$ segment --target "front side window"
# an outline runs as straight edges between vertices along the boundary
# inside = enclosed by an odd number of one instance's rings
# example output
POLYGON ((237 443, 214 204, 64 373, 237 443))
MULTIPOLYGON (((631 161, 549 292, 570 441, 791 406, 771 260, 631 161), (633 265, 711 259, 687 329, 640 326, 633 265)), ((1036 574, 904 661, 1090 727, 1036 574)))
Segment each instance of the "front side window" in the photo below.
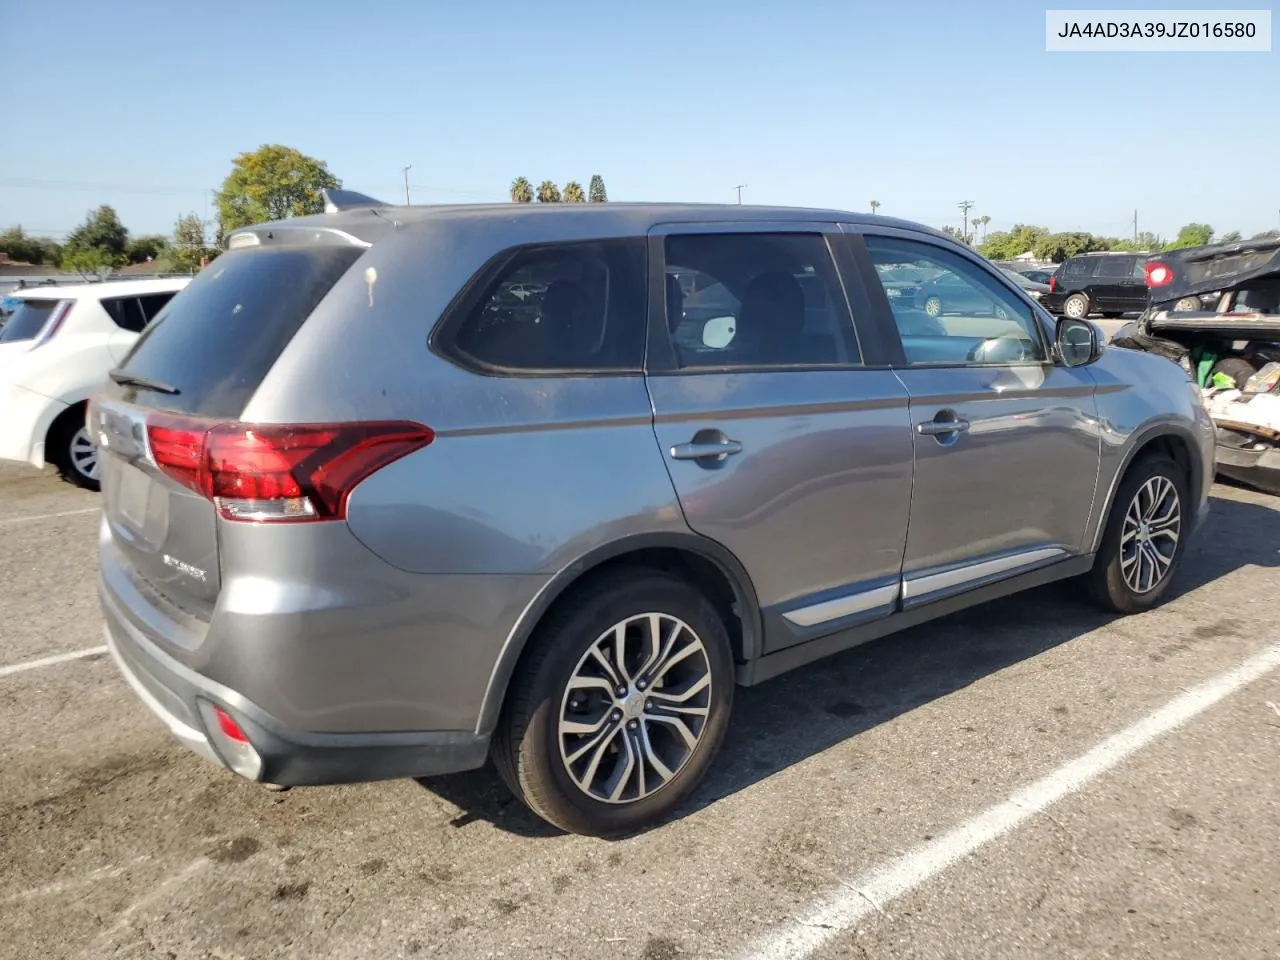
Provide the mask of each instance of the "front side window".
POLYGON ((931 244, 891 237, 868 236, 864 239, 888 300, 909 365, 1032 362, 1043 362, 1048 356, 1033 308, 986 270, 966 258, 931 244))
POLYGON ((646 311, 644 240, 639 238, 535 246, 517 252, 498 268, 452 334, 450 351, 467 364, 492 371, 640 371, 643 363, 646 311))
POLYGON ((786 367, 859 364, 861 359, 849 312, 825 238, 820 234, 727 233, 675 235, 665 238, 666 319, 678 365, 683 369, 705 367, 786 367))

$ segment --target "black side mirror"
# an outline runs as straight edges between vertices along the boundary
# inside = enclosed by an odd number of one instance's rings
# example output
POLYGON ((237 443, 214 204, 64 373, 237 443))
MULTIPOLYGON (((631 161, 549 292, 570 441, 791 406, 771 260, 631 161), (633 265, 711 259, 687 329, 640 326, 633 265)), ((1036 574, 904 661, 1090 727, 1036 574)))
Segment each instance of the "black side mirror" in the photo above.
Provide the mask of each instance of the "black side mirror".
POLYGON ((1101 340, 1098 329, 1087 320, 1068 317, 1062 317, 1057 322, 1055 334, 1055 346, 1060 362, 1066 367, 1078 367, 1094 362, 1101 356, 1102 350, 1101 340))

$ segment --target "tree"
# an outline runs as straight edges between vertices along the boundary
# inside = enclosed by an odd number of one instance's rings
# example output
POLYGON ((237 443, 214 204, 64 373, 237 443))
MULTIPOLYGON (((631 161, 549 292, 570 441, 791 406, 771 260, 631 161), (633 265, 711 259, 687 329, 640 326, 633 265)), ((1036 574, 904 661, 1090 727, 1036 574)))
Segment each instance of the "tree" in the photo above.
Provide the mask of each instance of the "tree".
POLYGON ((158 259, 168 245, 167 239, 160 235, 144 235, 130 240, 126 246, 125 254, 129 263, 141 263, 158 259))
POLYGON ((220 232, 224 234, 240 227, 268 221, 323 212, 322 188, 341 188, 341 181, 330 172, 324 162, 305 155, 293 148, 280 145, 264 145, 256 151, 239 155, 233 162, 233 169, 224 182, 217 199, 220 232))
POLYGON ((878 209, 881 205, 879 201, 874 199, 870 201, 870 210, 873 215, 877 213, 878 209))
POLYGON ((1049 231, 1046 227, 1016 224, 1010 231, 998 231, 985 237, 980 248, 983 255, 993 260, 1010 260, 1024 253, 1033 252, 1037 241, 1049 235, 1049 231))
POLYGON ((598 174, 593 174, 589 182, 588 197, 589 201, 594 203, 599 202, 607 202, 608 198, 603 178, 598 174))
POLYGON ((61 263, 62 270, 74 272, 86 279, 106 279, 123 261, 123 255, 116 255, 103 248, 97 247, 79 247, 74 249, 68 248, 64 251, 61 263))
POLYGON ((1181 228, 1176 239, 1165 246, 1166 250, 1182 249, 1207 245, 1212 240, 1213 230, 1209 224, 1189 223, 1181 228))
POLYGON ((522 176, 514 179, 511 184, 510 189, 510 198, 512 202, 521 203, 529 203, 533 201, 534 197, 534 190, 529 180, 522 176))
POLYGON ((1280 239, 1280 230, 1267 230, 1256 234, 1251 237, 1252 240, 1280 239))
POLYGON ((1063 232, 1040 237, 1031 249, 1038 260, 1053 262, 1061 262, 1079 254, 1105 249, 1105 245, 1100 239, 1086 232, 1063 232))
POLYGON ((1161 250, 1164 246, 1164 241, 1154 233, 1148 232, 1141 232, 1138 236, 1136 241, 1131 239, 1118 239, 1110 242, 1106 249, 1129 252, 1151 252, 1161 250))
POLYGON ((1238 231, 1230 231, 1216 239, 1218 243, 1236 243, 1242 241, 1242 234, 1238 231))
POLYGON ((540 203, 560 203, 562 199, 560 191, 556 184, 550 180, 544 180, 539 186, 537 190, 537 201, 540 203))
POLYGON ((165 270, 169 272, 194 273, 206 262, 218 254, 218 250, 209 248, 206 243, 204 222, 193 212, 179 217, 175 224, 172 242, 168 244, 162 255, 161 261, 165 270))
POLYGON ((57 264, 60 259, 60 249, 56 243, 51 240, 26 234, 21 226, 17 225, 0 234, 0 252, 8 255, 11 260, 18 263, 41 264, 57 264))
POLYGON ((585 202, 586 196, 581 185, 575 181, 571 181, 565 184, 563 192, 563 201, 569 203, 580 203, 585 202))
POLYGON ((960 229, 950 225, 944 225, 941 229, 942 233, 961 243, 965 243, 965 239, 960 229))
POLYGON ((986 237, 986 226, 991 220, 990 216, 986 215, 981 215, 983 216, 974 218, 973 222, 976 227, 981 227, 982 229, 983 240, 985 241, 986 237))
POLYGON ((91 250, 101 251, 106 259, 116 266, 124 263, 128 234, 113 207, 104 204, 89 213, 85 221, 68 236, 65 246, 64 257, 91 250))

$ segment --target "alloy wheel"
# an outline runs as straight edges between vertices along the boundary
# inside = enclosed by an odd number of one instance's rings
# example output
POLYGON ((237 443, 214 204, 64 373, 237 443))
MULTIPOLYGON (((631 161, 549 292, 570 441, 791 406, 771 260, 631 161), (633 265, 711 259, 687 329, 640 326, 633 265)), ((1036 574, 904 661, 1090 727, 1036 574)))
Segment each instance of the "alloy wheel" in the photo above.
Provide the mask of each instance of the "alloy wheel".
POLYGON ((672 781, 691 758, 706 728, 711 704, 712 681, 710 661, 703 640, 683 621, 667 614, 652 612, 631 616, 608 629, 593 642, 574 668, 561 700, 556 732, 561 759, 573 783, 589 797, 605 803, 628 804, 648 797, 672 781))
POLYGON ((1121 569, 1126 585, 1138 595, 1149 593, 1164 580, 1172 566, 1177 551, 1182 519, 1179 494, 1173 482, 1165 476, 1157 475, 1147 480, 1139 489, 1127 509, 1121 529, 1121 569))
POLYGON ((98 452, 85 427, 81 427, 72 436, 70 443, 70 458, 73 468, 83 476, 93 480, 98 480, 99 464, 98 452))

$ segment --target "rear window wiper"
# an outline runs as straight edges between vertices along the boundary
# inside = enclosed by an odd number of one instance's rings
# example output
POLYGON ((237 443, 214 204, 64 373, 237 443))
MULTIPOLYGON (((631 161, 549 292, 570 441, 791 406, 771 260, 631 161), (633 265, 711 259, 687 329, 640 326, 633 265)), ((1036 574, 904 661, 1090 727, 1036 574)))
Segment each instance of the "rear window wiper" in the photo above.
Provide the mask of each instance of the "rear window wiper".
POLYGON ((180 395, 180 390, 176 387, 158 380, 136 375, 120 369, 114 369, 109 372, 110 379, 120 385, 134 386, 153 391, 173 395, 180 395))

